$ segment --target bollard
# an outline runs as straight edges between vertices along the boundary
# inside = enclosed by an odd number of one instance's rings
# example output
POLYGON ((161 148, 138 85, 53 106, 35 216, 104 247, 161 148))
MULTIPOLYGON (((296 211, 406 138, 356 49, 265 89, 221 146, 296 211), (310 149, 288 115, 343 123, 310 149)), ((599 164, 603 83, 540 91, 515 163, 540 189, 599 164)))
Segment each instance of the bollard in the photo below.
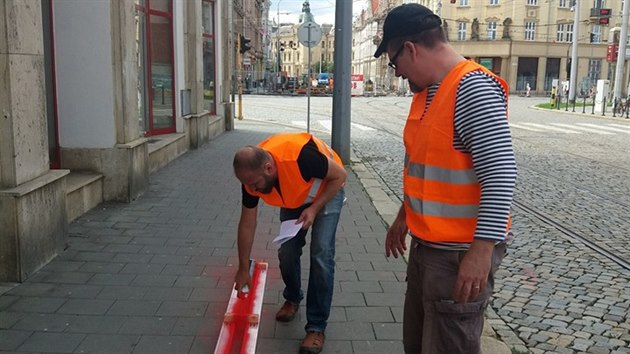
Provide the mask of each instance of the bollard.
POLYGON ((567 110, 568 112, 569 102, 569 97, 567 94, 566 99, 565 113, 567 110))
POLYGON ((562 98, 562 96, 558 93, 556 101, 556 109, 558 110, 560 109, 560 105, 562 98))
POLYGON ((606 104, 606 97, 603 97, 603 100, 602 105, 603 103, 602 112, 602 116, 605 116, 606 104))
POLYGON ((615 98, 613 104, 613 117, 616 117, 616 113, 618 105, 618 98, 615 98))
POLYGON ((591 114, 594 115, 594 111, 595 105, 596 104, 595 101, 595 97, 593 97, 592 107, 592 111, 591 114))
POLYGON ((583 108, 582 112, 583 114, 585 113, 586 97, 585 95, 583 98, 583 108))
POLYGON ((574 99, 573 103, 572 112, 575 112, 575 107, 577 99, 574 99))

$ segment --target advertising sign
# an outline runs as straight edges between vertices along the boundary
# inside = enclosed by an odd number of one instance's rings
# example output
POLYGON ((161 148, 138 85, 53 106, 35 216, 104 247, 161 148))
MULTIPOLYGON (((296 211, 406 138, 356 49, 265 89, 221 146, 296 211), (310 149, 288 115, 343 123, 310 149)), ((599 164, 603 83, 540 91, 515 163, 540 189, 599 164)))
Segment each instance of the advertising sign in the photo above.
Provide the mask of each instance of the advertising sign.
POLYGON ((351 95, 354 96, 358 96, 363 95, 364 91, 363 82, 363 74, 353 74, 355 75, 351 75, 351 95))

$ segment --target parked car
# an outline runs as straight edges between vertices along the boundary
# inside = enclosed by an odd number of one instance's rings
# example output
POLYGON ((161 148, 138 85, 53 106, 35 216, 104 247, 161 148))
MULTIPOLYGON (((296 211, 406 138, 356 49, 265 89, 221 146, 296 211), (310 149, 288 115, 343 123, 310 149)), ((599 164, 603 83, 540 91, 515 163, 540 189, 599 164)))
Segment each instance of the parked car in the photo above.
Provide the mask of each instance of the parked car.
POLYGON ((285 85, 285 89, 288 90, 293 91, 299 87, 298 78, 296 77, 288 77, 285 85))
POLYGON ((319 86, 328 86, 330 78, 330 75, 327 73, 320 73, 317 78, 318 87, 319 86))

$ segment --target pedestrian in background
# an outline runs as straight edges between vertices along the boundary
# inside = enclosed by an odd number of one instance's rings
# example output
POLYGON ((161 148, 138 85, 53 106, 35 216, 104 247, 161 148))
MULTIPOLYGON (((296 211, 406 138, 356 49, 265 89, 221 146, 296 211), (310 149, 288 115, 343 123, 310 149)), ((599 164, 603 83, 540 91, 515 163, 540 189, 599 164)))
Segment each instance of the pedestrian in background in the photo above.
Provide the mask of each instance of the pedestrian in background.
POLYGON ((414 95, 403 135, 406 153, 403 175, 404 203, 385 237, 385 255, 397 257, 407 251, 406 238, 409 232, 412 238, 407 271, 408 281, 404 307, 403 338, 405 352, 414 354, 459 353, 473 354, 480 353, 480 341, 483 325, 483 314, 492 293, 495 272, 506 252, 506 242, 510 234, 510 210, 516 176, 516 167, 511 136, 507 120, 507 83, 482 66, 459 55, 447 41, 439 17, 422 5, 408 2, 391 10, 384 23, 382 41, 374 54, 377 58, 386 52, 397 77, 407 78, 414 95))
POLYGON ((250 287, 249 262, 257 221, 257 205, 261 197, 267 204, 280 207, 280 221, 295 220, 295 224, 304 223, 296 236, 281 244, 278 253, 280 270, 285 286, 283 293, 285 302, 276 315, 276 321, 288 322, 294 319, 304 295, 301 286, 301 257, 308 229, 312 226, 310 249, 310 269, 307 294, 307 314, 306 335, 300 346, 299 354, 316 354, 322 350, 325 339, 325 332, 332 302, 334 279, 335 236, 340 213, 345 196, 343 188, 346 178, 346 172, 338 155, 324 142, 308 133, 285 133, 272 136, 256 146, 246 146, 237 151, 233 164, 235 174, 242 184, 242 207, 238 230, 239 267, 235 279, 235 287, 240 297, 244 286, 250 287))
POLYGON ((526 83, 526 97, 530 97, 531 87, 529 83, 526 83))

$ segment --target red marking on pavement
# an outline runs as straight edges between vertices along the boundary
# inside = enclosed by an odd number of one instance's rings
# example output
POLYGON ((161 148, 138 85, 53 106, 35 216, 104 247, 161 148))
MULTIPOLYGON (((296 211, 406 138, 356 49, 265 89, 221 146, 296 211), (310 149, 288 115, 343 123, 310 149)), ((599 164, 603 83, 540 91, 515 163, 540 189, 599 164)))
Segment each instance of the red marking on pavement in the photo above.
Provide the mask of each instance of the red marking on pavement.
POLYGON ((232 295, 225 315, 223 324, 215 352, 215 354, 252 354, 251 349, 255 348, 260 317, 260 309, 262 304, 266 274, 262 274, 267 270, 267 263, 256 263, 252 277, 250 290, 247 295, 239 298, 235 290, 232 291, 232 295))

